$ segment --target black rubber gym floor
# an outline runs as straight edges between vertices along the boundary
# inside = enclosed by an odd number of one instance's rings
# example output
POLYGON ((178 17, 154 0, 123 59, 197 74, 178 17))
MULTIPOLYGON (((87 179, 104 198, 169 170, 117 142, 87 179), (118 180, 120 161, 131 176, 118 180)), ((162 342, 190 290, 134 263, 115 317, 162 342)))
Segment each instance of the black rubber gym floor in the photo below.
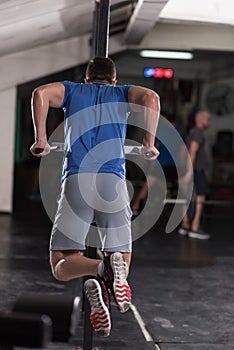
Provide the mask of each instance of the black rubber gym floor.
MULTIPOLYGON (((94 335, 93 340, 93 349, 100 350, 130 349, 139 350, 145 349, 178 350, 229 350, 234 349, 234 239, 233 231, 234 221, 233 208, 214 208, 204 215, 204 224, 207 231, 212 235, 209 241, 201 241, 180 236, 175 232, 168 235, 164 233, 165 224, 170 211, 168 206, 164 211, 161 218, 151 231, 134 243, 132 265, 129 279, 133 294, 132 301, 133 307, 125 314, 120 314, 113 303, 112 308, 112 315, 113 327, 110 337, 104 339, 94 335)), ((40 205, 29 201, 28 212, 13 216, 0 214, 0 311, 10 311, 17 297, 22 291, 43 293, 81 295, 82 291, 82 280, 65 283, 55 281, 50 272, 47 250, 51 224, 40 205)), ((69 344, 61 343, 50 343, 46 349, 82 349, 83 336, 82 322, 81 318, 76 335, 69 344)))

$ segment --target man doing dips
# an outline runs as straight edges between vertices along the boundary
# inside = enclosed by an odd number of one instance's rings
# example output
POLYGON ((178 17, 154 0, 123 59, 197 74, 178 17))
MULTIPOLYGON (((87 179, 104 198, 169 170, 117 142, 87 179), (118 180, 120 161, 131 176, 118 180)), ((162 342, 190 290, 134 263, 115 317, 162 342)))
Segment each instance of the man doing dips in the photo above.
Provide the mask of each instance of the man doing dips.
POLYGON ((154 152, 153 160, 157 158, 158 152, 154 145, 155 134, 160 111, 159 96, 153 91, 144 87, 127 85, 120 86, 116 85, 116 68, 114 63, 110 58, 96 57, 87 64, 85 83, 76 83, 68 81, 57 82, 39 87, 34 90, 32 98, 32 115, 34 127, 35 141, 30 150, 35 157, 45 156, 51 151, 47 140, 46 123, 49 107, 60 108, 64 109, 64 134, 65 148, 62 175, 61 192, 51 234, 50 245, 50 260, 52 272, 55 278, 62 281, 67 281, 84 276, 94 276, 85 282, 84 288, 91 307, 91 323, 98 335, 106 337, 110 334, 111 326, 111 319, 109 310, 111 293, 121 313, 126 312, 129 308, 131 300, 131 291, 127 279, 131 258, 132 247, 131 228, 131 213, 128 194, 125 179, 125 165, 124 144, 128 114, 133 110, 143 106, 144 110, 145 132, 143 140, 144 152, 154 152), (85 249, 85 240, 90 227, 93 222, 97 224, 97 228, 103 239, 104 259, 91 259, 79 253, 85 249), (37 153, 37 148, 41 149, 41 153, 37 153))

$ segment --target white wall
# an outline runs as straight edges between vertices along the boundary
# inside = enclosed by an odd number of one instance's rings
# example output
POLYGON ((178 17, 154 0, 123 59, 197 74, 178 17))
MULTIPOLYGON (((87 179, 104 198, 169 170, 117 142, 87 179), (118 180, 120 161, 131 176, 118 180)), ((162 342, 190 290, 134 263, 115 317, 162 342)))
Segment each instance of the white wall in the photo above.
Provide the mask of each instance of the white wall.
POLYGON ((16 87, 11 88, 0 92, 1 117, 0 118, 0 161, 1 166, 0 177, 0 211, 7 212, 11 212, 12 210, 13 179, 14 163, 14 156, 15 134, 15 117, 16 95, 16 87))
POLYGON ((0 57, 1 76, 0 83, 0 90, 4 90, 10 87, 19 85, 19 84, 61 71, 85 62, 90 58, 89 36, 83 36, 78 38, 74 38, 64 41, 59 42, 20 52, 6 56, 0 57))
POLYGON ((148 33, 140 45, 145 48, 187 50, 197 49, 226 51, 234 51, 234 26, 209 24, 211 25, 199 24, 189 25, 187 24, 157 23, 152 31, 148 33))

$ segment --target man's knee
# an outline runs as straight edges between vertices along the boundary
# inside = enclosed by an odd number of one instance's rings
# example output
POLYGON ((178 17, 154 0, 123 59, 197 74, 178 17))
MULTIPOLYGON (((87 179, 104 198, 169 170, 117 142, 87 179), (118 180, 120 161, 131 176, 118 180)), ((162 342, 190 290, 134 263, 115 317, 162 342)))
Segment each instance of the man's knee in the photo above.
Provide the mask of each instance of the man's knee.
POLYGON ((70 276, 68 274, 69 266, 68 268, 68 263, 66 260, 67 257, 75 253, 75 254, 79 254, 81 253, 77 250, 75 251, 51 251, 50 254, 50 260, 51 270, 53 275, 55 279, 65 282, 70 280, 70 276))
POLYGON ((65 261, 64 255, 62 252, 58 251, 51 251, 50 254, 50 261, 51 271, 55 279, 59 280, 60 281, 67 281, 66 275, 65 275, 63 271, 65 269, 63 268, 65 261))

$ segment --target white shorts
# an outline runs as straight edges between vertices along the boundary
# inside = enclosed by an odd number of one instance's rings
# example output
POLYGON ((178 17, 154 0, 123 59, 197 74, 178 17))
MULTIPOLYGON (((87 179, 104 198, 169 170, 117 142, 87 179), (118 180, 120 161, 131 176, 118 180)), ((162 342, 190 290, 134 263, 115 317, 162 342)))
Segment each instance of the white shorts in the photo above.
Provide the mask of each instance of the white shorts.
POLYGON ((61 187, 61 193, 58 202, 58 206, 52 230, 50 242, 50 250, 84 250, 86 246, 98 247, 106 251, 110 251, 131 252, 132 245, 131 228, 131 219, 132 213, 130 207, 128 191, 125 181, 113 173, 80 173, 71 175, 64 180, 61 187), (97 228, 91 224, 96 223, 97 228))

